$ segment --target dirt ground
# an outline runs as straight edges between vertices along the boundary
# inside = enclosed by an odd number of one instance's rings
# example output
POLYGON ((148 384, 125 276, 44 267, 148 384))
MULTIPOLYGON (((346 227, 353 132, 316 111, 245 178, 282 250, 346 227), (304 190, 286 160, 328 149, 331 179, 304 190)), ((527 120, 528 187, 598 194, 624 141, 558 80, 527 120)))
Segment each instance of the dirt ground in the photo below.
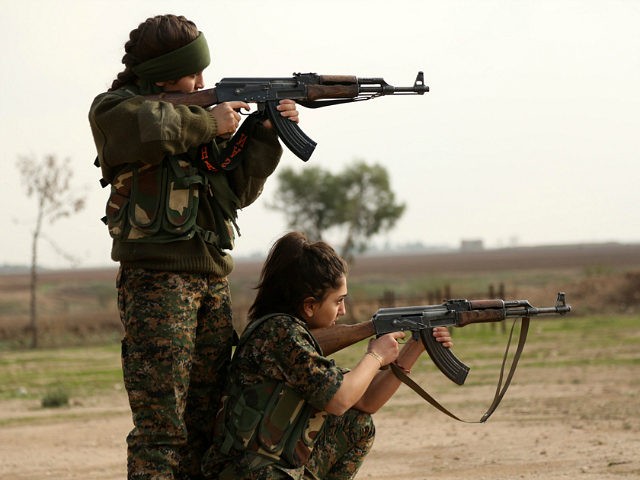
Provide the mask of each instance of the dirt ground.
MULTIPOLYGON (((528 366, 520 369, 502 404, 492 418, 485 424, 463 424, 450 419, 426 404, 413 392, 403 385, 396 396, 375 417, 377 432, 376 442, 357 478, 374 480, 425 479, 445 480, 452 479, 496 480, 507 479, 582 479, 587 480, 640 479, 640 409, 638 368, 632 364, 624 366, 574 366, 553 369, 528 366)), ((118 480, 126 478, 124 439, 131 426, 125 393, 115 388, 113 393, 106 397, 71 402, 69 408, 44 410, 37 404, 13 400, 0 403, 0 478, 9 480, 66 479, 118 480)), ((465 386, 431 390, 442 402, 464 418, 472 420, 478 419, 492 398, 494 387, 485 385, 465 386)), ((424 386, 427 374, 415 376, 424 386)))
MULTIPOLYGON (((511 388, 496 412, 486 424, 463 424, 444 416, 404 386, 375 417, 377 432, 375 444, 358 475, 359 480, 398 480, 402 479, 459 480, 557 480, 564 479, 599 480, 640 479, 640 353, 637 341, 619 346, 619 336, 640 336, 639 328, 615 333, 608 328, 586 347, 584 335, 578 324, 571 334, 558 338, 536 357, 533 343, 528 343, 511 388), (607 335, 607 342, 597 348, 603 335, 607 335)), ((0 400, 0 480, 120 480, 126 478, 126 436, 132 425, 126 395, 119 384, 107 395, 72 400, 68 408, 42 409, 38 400, 0 400)), ((640 246, 578 248, 523 252, 532 259, 529 263, 512 251, 489 253, 484 263, 476 266, 480 273, 498 265, 507 270, 529 264, 537 266, 552 254, 555 262, 579 271, 608 272, 621 265, 640 266, 640 246)), ((626 314, 638 311, 639 273, 588 278, 575 274, 577 284, 568 286, 569 300, 585 310, 601 311, 594 306, 622 305, 626 314)), ((492 400, 495 388, 486 381, 474 380, 480 371, 472 369, 467 385, 460 388, 449 383, 436 371, 414 371, 413 378, 455 413, 468 420, 478 420, 492 400)), ((482 255, 472 253, 460 256, 424 256, 417 258, 378 259, 378 264, 359 263, 353 275, 372 275, 376 272, 437 271, 457 265, 466 270, 476 265, 482 255)), ((0 288, 14 303, 20 301, 28 283, 7 277, 0 288)), ((240 264, 235 282, 256 278, 257 264, 240 264)), ((0 334, 13 335, 4 319, 0 319, 0 334)), ((543 291, 542 302, 552 300, 555 290, 543 291)), ((475 369, 482 357, 468 356, 475 369)), ((113 270, 101 273, 112 283, 113 270)), ((537 299, 518 291, 519 298, 537 299)), ((88 278, 94 279, 95 272, 87 272, 88 278)), ((74 323, 81 317, 70 317, 74 323)))

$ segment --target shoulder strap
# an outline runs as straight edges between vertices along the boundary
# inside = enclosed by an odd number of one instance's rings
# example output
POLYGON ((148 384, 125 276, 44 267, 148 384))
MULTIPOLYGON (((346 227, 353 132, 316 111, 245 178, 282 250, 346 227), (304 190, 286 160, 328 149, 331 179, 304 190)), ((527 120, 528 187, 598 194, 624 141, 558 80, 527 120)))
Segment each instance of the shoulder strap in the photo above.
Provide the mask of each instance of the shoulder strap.
POLYGON ((529 327, 529 317, 523 317, 521 323, 520 334, 517 347, 504 385, 503 380, 506 363, 515 327, 516 320, 512 325, 506 349, 503 358, 498 382, 492 403, 484 415, 477 421, 469 421, 461 419, 443 406, 434 398, 423 389, 414 381, 400 368, 394 363, 390 364, 391 369, 398 379, 408 386, 434 407, 452 418, 465 423, 485 423, 497 408, 511 383, 513 377, 525 343, 529 327))

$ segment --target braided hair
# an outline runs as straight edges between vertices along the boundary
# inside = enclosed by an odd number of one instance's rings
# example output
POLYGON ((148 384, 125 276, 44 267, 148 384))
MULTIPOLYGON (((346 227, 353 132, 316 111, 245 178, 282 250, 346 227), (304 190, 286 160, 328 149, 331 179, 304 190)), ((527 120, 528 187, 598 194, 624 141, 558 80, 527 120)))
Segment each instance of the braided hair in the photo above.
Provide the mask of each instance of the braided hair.
POLYGON ((285 313, 295 316, 299 316, 304 300, 311 296, 319 301, 323 300, 329 290, 339 288, 342 277, 348 272, 346 263, 331 246, 322 241, 310 242, 304 234, 299 232, 290 232, 279 239, 272 247, 263 267, 257 288, 258 292, 254 301, 249 310, 249 320, 254 320, 270 313, 285 313))
POLYGON ((125 44, 125 54, 122 59, 125 68, 112 83, 110 91, 118 89, 126 85, 136 83, 138 76, 132 71, 133 67, 143 62, 170 52, 188 44, 197 38, 199 33, 195 23, 182 16, 167 14, 149 18, 129 33, 129 39, 125 44))

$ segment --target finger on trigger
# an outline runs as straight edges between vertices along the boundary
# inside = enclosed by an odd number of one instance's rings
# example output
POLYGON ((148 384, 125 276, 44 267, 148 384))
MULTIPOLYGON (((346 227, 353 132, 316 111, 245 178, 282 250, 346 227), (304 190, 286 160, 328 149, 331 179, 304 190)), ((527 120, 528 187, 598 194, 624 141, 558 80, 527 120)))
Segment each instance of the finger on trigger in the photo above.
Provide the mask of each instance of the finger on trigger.
POLYGON ((393 333, 393 337, 396 339, 400 338, 404 338, 405 336, 405 332, 403 331, 398 331, 393 333))

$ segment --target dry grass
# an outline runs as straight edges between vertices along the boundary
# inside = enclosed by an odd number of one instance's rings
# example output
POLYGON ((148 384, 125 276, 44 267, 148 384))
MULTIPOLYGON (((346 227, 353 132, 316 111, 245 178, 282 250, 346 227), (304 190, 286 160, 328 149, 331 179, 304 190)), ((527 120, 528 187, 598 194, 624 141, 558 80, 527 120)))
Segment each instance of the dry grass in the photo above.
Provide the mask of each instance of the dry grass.
MULTIPOLYGON (((395 304, 426 304, 439 303, 446 298, 484 298, 497 295, 502 284, 505 298, 526 298, 536 305, 552 305, 557 291, 564 290, 574 309, 574 315, 601 313, 633 313, 640 307, 640 245, 599 244, 554 247, 519 248, 478 252, 388 256, 384 257, 359 257, 351 269, 349 282, 350 296, 350 315, 347 320, 352 322, 364 320, 381 305, 381 297, 390 291, 395 293, 395 304), (494 287, 494 295, 488 291, 494 287)), ((115 285, 116 267, 98 270, 74 270, 45 272, 39 275, 38 310, 41 344, 47 346, 99 343, 120 336, 121 327, 116 304, 115 285)), ((20 347, 28 344, 29 275, 25 274, 0 275, 0 348, 20 347)), ((231 278, 235 317, 241 327, 254 293, 254 288, 262 262, 238 260, 231 278)))

